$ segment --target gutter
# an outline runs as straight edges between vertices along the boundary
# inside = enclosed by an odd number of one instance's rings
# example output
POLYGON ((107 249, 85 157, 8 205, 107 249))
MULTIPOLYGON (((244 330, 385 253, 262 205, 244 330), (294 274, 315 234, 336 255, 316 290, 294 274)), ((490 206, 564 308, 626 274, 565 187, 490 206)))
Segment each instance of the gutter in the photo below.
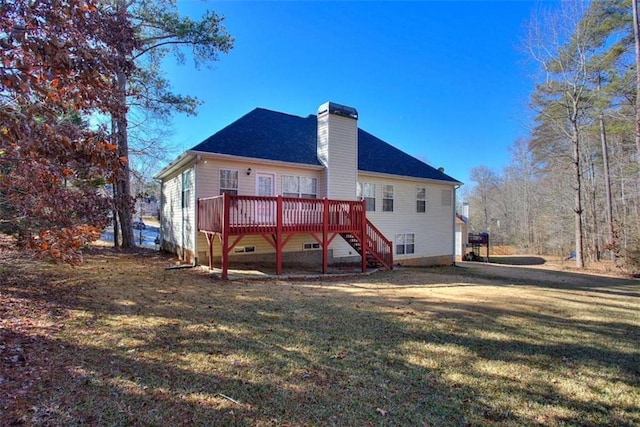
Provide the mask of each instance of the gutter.
POLYGON ((197 245, 198 237, 198 208, 197 204, 198 186, 198 165, 203 161, 200 155, 196 155, 196 160, 193 167, 194 171, 193 177, 194 181, 193 188, 193 197, 192 195, 193 203, 192 205, 194 210, 193 215, 194 222, 193 227, 193 254, 194 260, 193 262, 194 266, 198 265, 198 255, 197 251, 198 243, 197 245))
MULTIPOLYGON (((463 184, 458 185, 454 186, 453 193, 453 207, 452 218, 453 228, 452 232, 453 238, 453 245, 452 264, 455 268, 456 264, 456 256, 455 252, 456 248, 456 209, 457 191, 463 184)), ((462 252, 462 241, 461 243, 461 254, 462 252)))

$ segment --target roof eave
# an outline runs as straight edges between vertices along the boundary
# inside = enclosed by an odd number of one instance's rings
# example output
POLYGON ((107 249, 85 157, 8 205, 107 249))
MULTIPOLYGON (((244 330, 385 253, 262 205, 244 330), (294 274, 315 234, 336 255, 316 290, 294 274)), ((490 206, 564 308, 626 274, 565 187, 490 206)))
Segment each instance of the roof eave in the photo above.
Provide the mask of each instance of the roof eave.
POLYGON ((203 151, 198 151, 190 150, 190 153, 204 157, 209 157, 247 162, 256 163, 262 163, 276 165, 291 166, 317 170, 322 170, 326 168, 323 165, 315 164, 291 162, 279 160, 266 159, 228 154, 218 153, 203 151))
POLYGON ((463 185, 463 183, 456 180, 437 179, 431 178, 418 177, 407 175, 392 174, 388 173, 378 172, 363 170, 358 169, 358 173, 367 174, 380 177, 386 177, 398 179, 403 179, 408 180, 430 182, 455 186, 463 185))
POLYGON ((183 153, 177 158, 166 166, 153 177, 154 180, 162 180, 173 174, 193 161, 196 157, 197 153, 193 152, 189 150, 183 153))

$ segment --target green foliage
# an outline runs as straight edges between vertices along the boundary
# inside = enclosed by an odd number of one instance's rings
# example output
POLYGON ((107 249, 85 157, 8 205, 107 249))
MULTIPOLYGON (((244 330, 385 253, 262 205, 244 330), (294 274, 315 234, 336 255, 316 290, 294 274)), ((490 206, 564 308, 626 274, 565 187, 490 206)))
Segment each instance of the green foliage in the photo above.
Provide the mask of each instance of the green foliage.
POLYGON ((200 102, 196 98, 172 93, 169 82, 161 76, 161 64, 166 55, 173 54, 179 63, 185 63, 185 50, 189 50, 195 66, 210 65, 219 59, 219 53, 228 53, 233 46, 233 38, 228 35, 223 25, 224 18, 209 10, 199 21, 180 16, 174 3, 166 1, 150 2, 139 1, 133 3, 129 11, 130 20, 136 28, 140 46, 132 55, 138 66, 136 71, 129 81, 129 93, 133 103, 140 107, 166 117, 175 112, 195 115, 200 102))

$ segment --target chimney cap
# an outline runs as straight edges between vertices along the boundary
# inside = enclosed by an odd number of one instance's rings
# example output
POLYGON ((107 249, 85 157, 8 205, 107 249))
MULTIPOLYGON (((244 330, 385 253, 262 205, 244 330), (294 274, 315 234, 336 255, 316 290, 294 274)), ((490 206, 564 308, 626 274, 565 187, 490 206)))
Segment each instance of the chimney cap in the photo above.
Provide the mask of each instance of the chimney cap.
POLYGON ((332 102, 328 102, 321 105, 318 110, 318 115, 322 114, 327 113, 354 119, 357 120, 358 116, 357 110, 353 107, 348 106, 332 102))

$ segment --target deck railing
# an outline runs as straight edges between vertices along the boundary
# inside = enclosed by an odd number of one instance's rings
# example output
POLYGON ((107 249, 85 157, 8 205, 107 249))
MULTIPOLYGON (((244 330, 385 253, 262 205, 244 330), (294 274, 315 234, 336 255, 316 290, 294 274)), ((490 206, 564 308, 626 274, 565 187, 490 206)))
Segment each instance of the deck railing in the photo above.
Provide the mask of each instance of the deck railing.
POLYGON ((235 234, 272 232, 279 226, 283 231, 322 232, 326 220, 327 231, 338 232, 345 232, 361 229, 364 219, 364 205, 362 201, 348 201, 324 199, 308 199, 304 198, 247 196, 233 195, 223 195, 214 197, 198 199, 198 230, 205 232, 222 233, 226 222, 228 232, 235 234))
POLYGON ((391 269, 393 268, 393 243, 389 240, 369 221, 367 221, 366 229, 367 247, 371 253, 375 254, 386 268, 391 269))

